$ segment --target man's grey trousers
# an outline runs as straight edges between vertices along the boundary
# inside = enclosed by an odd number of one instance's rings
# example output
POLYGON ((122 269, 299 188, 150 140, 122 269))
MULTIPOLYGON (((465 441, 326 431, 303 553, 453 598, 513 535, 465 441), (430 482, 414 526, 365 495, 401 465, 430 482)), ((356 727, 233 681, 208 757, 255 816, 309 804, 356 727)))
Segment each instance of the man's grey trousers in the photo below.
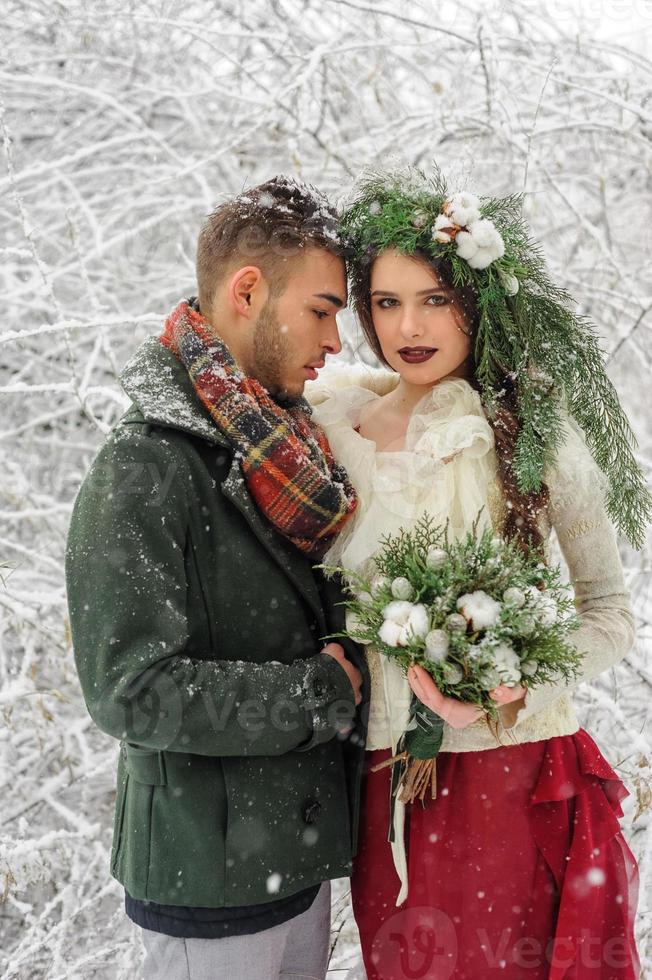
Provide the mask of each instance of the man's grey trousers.
POLYGON ((331 901, 331 882, 323 883, 310 908, 306 911, 285 922, 255 934, 214 939, 192 938, 184 939, 141 928, 141 935, 146 952, 143 980, 291 980, 324 980, 328 965, 330 941, 331 901))

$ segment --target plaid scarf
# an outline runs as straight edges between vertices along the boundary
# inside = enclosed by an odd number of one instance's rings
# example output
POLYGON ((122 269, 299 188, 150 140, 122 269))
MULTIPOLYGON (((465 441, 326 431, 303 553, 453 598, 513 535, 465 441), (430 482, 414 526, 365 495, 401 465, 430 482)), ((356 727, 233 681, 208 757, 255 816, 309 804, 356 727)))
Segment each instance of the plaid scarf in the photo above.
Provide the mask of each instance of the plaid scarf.
POLYGON ((243 374, 224 342, 216 336, 207 320, 192 306, 196 301, 192 298, 178 304, 167 319, 160 340, 185 366, 199 398, 238 455, 249 492, 259 508, 275 528, 302 551, 318 557, 322 556, 357 507, 357 497, 344 469, 335 462, 325 433, 310 417, 313 409, 303 397, 280 406, 256 379, 243 374))

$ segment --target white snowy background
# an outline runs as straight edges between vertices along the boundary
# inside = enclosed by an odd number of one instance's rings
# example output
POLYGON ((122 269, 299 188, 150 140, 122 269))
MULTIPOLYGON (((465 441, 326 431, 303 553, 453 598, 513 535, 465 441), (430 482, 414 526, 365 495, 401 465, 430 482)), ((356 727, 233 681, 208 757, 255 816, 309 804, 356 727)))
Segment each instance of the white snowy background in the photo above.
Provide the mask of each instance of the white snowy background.
MULTIPOLYGON (((652 300, 652 5, 646 0, 604 2, 385 0, 174 0, 1 0, 0 10, 0 229, 2 314, 0 345, 0 979, 125 980, 138 976, 139 930, 124 917, 121 888, 108 872, 118 745, 92 724, 80 693, 67 628, 63 560, 67 525, 76 491, 101 441, 129 404, 116 379, 121 366, 176 302, 194 289, 194 247, 201 218, 221 199, 279 172, 292 172, 337 196, 364 164, 386 162, 390 154, 427 168, 432 159, 482 193, 526 192, 526 213, 555 273, 599 326, 608 365, 639 440, 639 459, 648 468, 651 457, 650 391, 652 300)), ((622 554, 639 621, 638 646, 624 664, 576 694, 580 717, 630 790, 623 827, 640 863, 639 944, 648 971, 652 965, 651 743, 649 721, 652 670, 644 658, 651 637, 650 548, 638 554, 623 543, 622 554)), ((331 980, 344 977, 358 960, 345 880, 335 888, 331 980)), ((360 357, 361 338, 344 314, 345 358, 360 357)))

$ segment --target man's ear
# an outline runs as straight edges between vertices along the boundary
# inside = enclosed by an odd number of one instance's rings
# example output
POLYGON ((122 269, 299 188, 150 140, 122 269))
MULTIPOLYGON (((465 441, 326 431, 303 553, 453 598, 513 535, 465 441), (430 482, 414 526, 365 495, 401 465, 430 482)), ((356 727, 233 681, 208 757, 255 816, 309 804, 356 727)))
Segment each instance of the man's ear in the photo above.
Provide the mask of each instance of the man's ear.
POLYGON ((262 295, 266 289, 264 278, 260 268, 253 266, 246 266, 235 271, 231 278, 227 293, 228 302, 235 313, 249 319, 253 313, 256 317, 265 297, 262 295))

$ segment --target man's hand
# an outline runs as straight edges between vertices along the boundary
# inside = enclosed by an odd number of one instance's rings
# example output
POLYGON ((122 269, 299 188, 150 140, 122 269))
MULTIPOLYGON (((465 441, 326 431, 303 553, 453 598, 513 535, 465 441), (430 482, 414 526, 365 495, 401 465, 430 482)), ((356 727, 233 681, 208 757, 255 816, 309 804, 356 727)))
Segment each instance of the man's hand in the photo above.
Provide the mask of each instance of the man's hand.
POLYGON ((355 695, 355 704, 358 705, 361 701, 361 694, 362 676, 355 666, 351 662, 346 659, 345 653, 343 647, 337 643, 331 642, 326 645, 321 652, 333 657, 347 673, 355 695))
POLYGON ((420 701, 437 714, 455 729, 462 729, 473 723, 483 716, 484 712, 475 705, 466 703, 453 698, 445 697, 437 687, 432 678, 425 669, 415 664, 407 670, 407 678, 411 688, 420 701))

